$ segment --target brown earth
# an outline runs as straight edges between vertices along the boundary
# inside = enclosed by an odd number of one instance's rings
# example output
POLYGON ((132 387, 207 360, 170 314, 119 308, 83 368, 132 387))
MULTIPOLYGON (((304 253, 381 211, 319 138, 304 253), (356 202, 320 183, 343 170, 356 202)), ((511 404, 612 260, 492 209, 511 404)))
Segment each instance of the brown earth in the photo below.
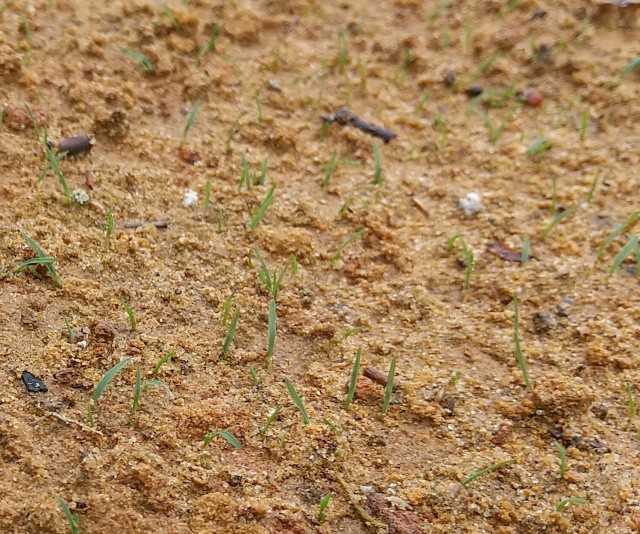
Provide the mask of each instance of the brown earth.
POLYGON ((56 499, 64 498, 85 533, 352 532, 634 533, 640 529, 640 469, 634 386, 639 381, 639 280, 629 260, 610 278, 606 272, 630 233, 620 235, 597 262, 597 250, 612 228, 638 209, 639 77, 622 71, 639 54, 637 8, 596 1, 423 2, 418 0, 327 2, 308 0, 168 1, 7 0, 0 7, 0 95, 3 107, 0 143, 0 513, 1 532, 62 533, 70 530, 56 499), (37 181, 46 161, 40 136, 45 127, 52 142, 85 131, 96 139, 91 153, 63 159, 60 165, 72 189, 86 189, 92 201, 83 207, 66 199, 52 171, 37 181), (277 302, 277 337, 272 366, 266 365, 268 295, 259 280, 255 250, 261 250, 270 268, 283 268, 295 255, 300 270, 286 273, 277 302), (384 184, 374 185, 373 137, 350 127, 320 122, 342 105, 399 135, 380 149, 384 184), (345 386, 358 348, 363 364, 384 374, 395 357, 398 385, 386 417, 381 414, 384 387, 361 375, 354 405, 344 409, 345 386), (33 256, 19 230, 31 235, 55 261, 63 283, 58 289, 42 267, 16 274, 15 266, 33 256), (150 380, 157 361, 171 349, 176 356, 156 374, 170 389, 146 388, 139 411, 130 414, 137 368, 150 380), (85 418, 92 390, 103 374, 125 356, 133 362, 113 380, 98 403, 93 428, 85 418), (528 391, 514 359, 512 298, 519 295, 522 345, 533 386, 528 391), (231 296, 240 314, 235 343, 221 360, 227 325, 222 308, 231 296), (476 256, 467 290, 460 248, 448 251, 447 240, 459 233, 476 256), (268 160, 266 184, 238 189, 243 154, 254 173, 268 160), (255 231, 245 226, 272 184, 277 184, 273 203, 255 231), (457 201, 473 190, 481 194, 484 210, 466 217, 457 201), (284 385, 287 377, 303 397, 311 422, 305 426, 284 385), (48 393, 27 393, 19 377, 25 369, 47 382, 48 393), (205 446, 205 434, 228 429, 243 446, 237 450, 219 436, 205 446), (540 137, 552 142, 550 150, 531 158, 525 152, 540 137), (524 236, 530 236, 533 258, 523 265, 518 261, 524 236), (463 486, 468 474, 499 462, 508 462, 463 486), (187 114, 197 102, 202 106, 182 144, 187 114), (125 227, 125 222, 163 220, 167 227, 125 227), (339 163, 326 188, 321 183, 333 154, 339 163), (567 449, 567 470, 561 478, 557 442, 567 449), (118 225, 109 242, 104 228, 108 210, 118 225), (135 309, 137 328, 130 330, 122 301, 135 309), (182 205, 187 188, 201 195, 195 207, 182 205), (216 24, 220 31, 214 50, 203 49, 216 24), (323 523, 318 520, 319 502, 332 493, 323 523), (566 214, 543 240, 545 227, 564 208, 566 214), (464 90, 479 83, 485 92, 471 101, 464 90), (266 433, 260 431, 275 406, 281 410, 266 433), (130 57, 142 51, 152 73, 130 57), (206 183, 211 185, 210 207, 204 205, 206 183))

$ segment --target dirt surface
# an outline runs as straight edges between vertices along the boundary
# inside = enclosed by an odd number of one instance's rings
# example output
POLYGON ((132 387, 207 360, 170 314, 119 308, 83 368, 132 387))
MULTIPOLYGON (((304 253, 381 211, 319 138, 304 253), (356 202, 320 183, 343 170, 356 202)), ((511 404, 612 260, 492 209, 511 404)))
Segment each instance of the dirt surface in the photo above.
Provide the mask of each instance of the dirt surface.
POLYGON ((61 533, 71 531, 57 500, 65 499, 84 533, 362 532, 443 533, 637 532, 640 527, 639 442, 635 411, 640 332, 639 279, 629 258, 611 277, 606 272, 631 233, 623 232, 597 260, 598 249, 610 231, 638 208, 639 72, 621 73, 639 51, 637 8, 590 1, 424 2, 415 0, 327 2, 298 0, 152 2, 148 1, 4 0, 0 14, 0 271, 0 531, 19 533, 61 533), (96 141, 89 153, 64 158, 59 164, 71 189, 83 189, 92 200, 83 206, 65 198, 53 171, 37 181, 47 162, 41 136, 45 127, 51 141, 86 132, 96 141), (277 334, 272 364, 266 366, 268 294, 258 277, 257 249, 271 269, 287 269, 277 300, 277 334), (356 350, 381 383, 394 357, 398 384, 386 415, 381 414, 384 386, 362 375, 350 410, 343 404, 356 350), (321 123, 343 105, 363 119, 392 130, 398 136, 386 144, 348 125, 321 123), (34 256, 19 231, 32 236, 55 261, 63 285, 58 288, 42 266, 14 273, 16 266, 34 256), (126 356, 132 360, 99 398, 92 427, 86 417, 92 391, 104 373, 126 356), (532 387, 527 389, 513 353, 514 295, 520 300, 522 350, 528 361, 532 387), (243 156, 257 178, 264 160, 269 172, 263 184, 239 188, 243 156), (167 386, 144 389, 139 410, 131 412, 137 367, 145 380, 160 380, 167 386), (254 231, 246 225, 273 183, 274 201, 254 231), (305 425, 284 384, 288 378, 303 398, 311 422, 305 425), (28 393, 20 378, 25 369, 46 382, 48 392, 28 393), (472 192, 480 193, 481 211, 466 216, 457 201, 472 192), (220 358, 234 308, 240 311, 235 340, 220 358), (475 267, 465 290, 463 244, 474 254, 475 267), (217 435, 205 445, 206 434, 222 430, 233 433, 241 449, 217 435), (531 240, 531 260, 519 263, 525 235, 531 240), (470 473, 500 462, 497 468, 463 485, 470 473), (104 221, 111 210, 117 226, 107 241, 104 221), (131 304, 138 324, 131 330, 122 302, 131 304), (176 355, 154 375, 157 361, 170 350, 176 355), (322 522, 318 518, 320 500, 333 495, 322 522), (200 107, 191 128, 182 138, 190 109, 200 107), (200 195, 193 206, 182 203, 189 188, 200 195), (561 475, 558 444, 566 448, 566 471, 561 475), (382 171, 376 174, 373 145, 378 145, 382 171), (266 432, 263 427, 275 406, 280 408, 266 432), (163 220, 159 226, 130 222, 163 220), (215 47, 205 45, 218 29, 215 47))

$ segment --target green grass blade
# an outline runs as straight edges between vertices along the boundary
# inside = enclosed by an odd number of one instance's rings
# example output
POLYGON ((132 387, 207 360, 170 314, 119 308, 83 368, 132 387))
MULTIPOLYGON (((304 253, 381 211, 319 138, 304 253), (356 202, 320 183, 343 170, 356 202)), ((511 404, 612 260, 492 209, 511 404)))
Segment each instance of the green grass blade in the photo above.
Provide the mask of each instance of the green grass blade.
POLYGON ((131 410, 134 414, 140 406, 140 402, 142 391, 142 374, 138 366, 136 369, 136 375, 134 389, 134 393, 131 410))
POLYGON ((585 498, 577 496, 572 496, 562 500, 558 503, 556 507, 556 511, 560 512, 564 512, 569 506, 580 504, 586 504, 587 500, 585 498))
POLYGON ((535 158, 543 155, 552 148, 552 143, 544 138, 539 138, 532 143, 527 149, 526 153, 529 158, 535 158))
POLYGON ((96 386, 91 395, 91 398, 94 403, 98 403, 97 402, 103 394, 105 390, 114 378, 131 362, 131 358, 125 358, 119 362, 106 372, 96 386))
POLYGON ((559 458, 559 465, 560 477, 564 479, 567 469, 567 452, 565 447, 560 443, 556 441, 555 447, 558 452, 559 458))
POLYGON ((621 235, 633 229, 640 220, 640 211, 635 211, 629 215, 627 219, 623 224, 617 225, 611 233, 607 237, 598 250, 597 258, 601 259, 609 246, 621 235))
POLYGON ((632 59, 626 66, 622 73, 623 77, 627 76, 634 71, 639 68, 640 68, 640 57, 639 57, 632 59))
POLYGON ((348 408, 353 401, 355 396, 358 378, 359 377, 360 369, 361 351, 359 348, 356 353, 352 369, 349 383, 348 392, 345 402, 345 407, 348 408))
POLYGON ((80 534, 79 518, 77 515, 72 513, 66 501, 62 498, 58 496, 57 502, 67 521, 71 534, 80 534))
POLYGON ((130 331, 135 331, 137 327, 137 322, 135 312, 131 305, 127 302, 123 300, 122 305, 126 313, 130 331))
POLYGON ((238 439, 230 432, 227 430, 222 430, 215 432, 218 436, 223 438, 229 445, 236 449, 241 449, 242 445, 238 439))
POLYGON ((171 362, 172 358, 176 355, 174 350, 170 350, 165 352, 165 353, 158 361, 155 366, 153 370, 153 375, 157 375, 163 366, 171 362))
POLYGON ((319 504, 319 508, 317 516, 318 523, 323 523, 326 518, 326 511, 330 504, 332 500, 332 494, 325 494, 321 499, 319 504))
POLYGON ((577 206, 571 206, 563 211, 557 212, 543 230, 542 235, 542 240, 545 240, 559 224, 563 221, 572 217, 577 211, 577 206))
POLYGON ((186 123, 182 135, 182 142, 184 142, 189 132, 192 128, 196 120, 198 114, 202 105, 198 100, 192 107, 187 116, 186 123))
POLYGON ((529 260, 531 256, 531 245, 530 240, 528 236, 523 237, 523 242, 521 252, 521 264, 526 264, 529 260))
POLYGON ((286 386, 289 394, 293 402, 302 416, 304 425, 305 424, 306 426, 309 422, 309 417, 305 408, 304 401, 302 397, 298 393, 294 385, 287 379, 285 379, 286 386))
POLYGON ((231 346, 235 339, 240 314, 239 310, 236 310, 228 328, 227 333, 224 340, 222 352, 221 357, 225 358, 227 355, 231 346))
POLYGON ((394 356, 391 361, 388 373, 387 379, 387 383, 384 390, 384 393, 382 409, 382 414, 385 415, 388 411, 392 397, 395 384, 395 377, 396 359, 394 356))
POLYGON ((30 266, 25 264, 32 261, 32 265, 46 265, 47 273, 57 287, 62 287, 62 281, 55 267, 55 261, 53 257, 48 255, 42 248, 37 241, 36 241, 24 232, 20 232, 23 239, 32 250, 36 256, 36 257, 21 263, 18 267, 21 271, 30 266))
POLYGON ((624 246, 616 255, 608 272, 609 276, 616 272, 621 266, 624 261, 628 256, 633 255, 637 251, 638 247, 638 236, 633 235, 627 242, 624 246))
POLYGON ((273 298, 269 300, 268 311, 268 328, 267 351, 267 359, 268 365, 272 365, 271 364, 273 357, 275 345, 277 326, 277 317, 276 302, 273 298))
POLYGON ((520 334, 520 325, 519 302, 518 298, 514 297, 513 301, 514 311, 513 333, 514 353, 517 364, 521 371, 523 376, 523 382, 527 388, 531 388, 531 384, 528 371, 528 364, 525 356, 522 350, 520 334))
POLYGON ((382 185, 383 181, 384 181, 382 171, 382 161, 380 147, 376 142, 373 146, 374 168, 374 176, 373 185, 382 185))
POLYGON ((462 482, 463 486, 466 486, 472 482, 486 475, 501 469, 513 463, 512 459, 507 460, 495 463, 483 468, 478 469, 469 474, 462 482))
POLYGON ((251 230, 255 230, 265 215, 267 211, 271 205, 273 200, 274 192, 276 187, 274 184, 268 191, 265 196, 263 200, 252 217, 247 227, 251 230))
POLYGON ((277 406, 271 410, 264 425, 260 430, 260 435, 265 436, 270 427, 277 418, 280 412, 280 408, 281 407, 277 406))
POLYGON ((214 23, 212 27, 211 32, 209 38, 206 43, 202 45, 198 53, 198 64, 200 64, 203 58, 208 54, 216 50, 216 43, 219 37, 221 28, 217 23, 214 23))
POLYGON ((122 48, 122 53, 134 61, 144 72, 151 73, 155 72, 155 67, 152 61, 143 53, 139 51, 126 48, 122 48))
POLYGON ((338 165, 337 153, 334 151, 332 155, 331 160, 325 165, 324 170, 324 174, 321 186, 324 188, 328 187, 329 184, 338 165))

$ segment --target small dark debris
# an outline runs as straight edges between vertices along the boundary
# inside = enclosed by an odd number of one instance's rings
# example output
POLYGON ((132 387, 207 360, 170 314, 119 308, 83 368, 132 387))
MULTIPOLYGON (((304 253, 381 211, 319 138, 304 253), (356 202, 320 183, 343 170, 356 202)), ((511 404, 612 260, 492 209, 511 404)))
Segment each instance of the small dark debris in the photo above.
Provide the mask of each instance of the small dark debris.
POLYGON ((383 127, 365 121, 357 116, 346 107, 341 107, 332 115, 321 117, 323 121, 330 124, 335 122, 341 125, 350 125, 372 136, 380 138, 386 143, 397 137, 397 134, 383 127))
POLYGON ((169 223, 169 219, 161 219, 153 221, 143 221, 137 220, 125 221, 122 226, 126 229, 134 229, 138 228, 147 224, 153 224, 156 228, 160 229, 164 229, 168 227, 169 223))
POLYGON ((588 448, 592 450, 598 454, 603 454, 611 452, 611 450, 606 444, 596 437, 597 438, 591 438, 585 441, 588 448))
POLYGON ((594 415, 600 419, 603 420, 608 416, 608 406, 603 403, 599 403, 601 404, 596 404, 591 407, 591 410, 594 415))
POLYGON ((186 163, 193 165, 201 160, 199 153, 186 147, 182 146, 178 149, 178 155, 181 160, 186 163))
POLYGON ((440 406, 444 409, 445 415, 449 416, 453 416, 455 408, 456 400, 455 398, 449 395, 445 395, 440 401, 440 406))
POLYGON ((465 94, 470 98, 474 98, 480 96, 484 91, 483 87, 477 84, 475 84, 470 86, 465 90, 465 94))
POLYGON ((537 312, 532 316, 534 331, 538 334, 545 334, 557 326, 557 321, 554 316, 550 313, 546 312, 537 312))
POLYGON ((543 19, 546 17, 547 13, 545 10, 541 9, 536 9, 532 14, 529 20, 532 21, 536 20, 543 19))
POLYGON ((47 386, 42 380, 31 373, 27 371, 23 371, 21 378, 28 392, 31 393, 47 392, 48 390, 47 386))
POLYGON ((491 253, 497 256, 506 261, 521 263, 522 257, 521 253, 517 252, 510 248, 505 245, 498 242, 495 242, 488 246, 487 250, 491 253))
POLYGON ((552 428, 549 432, 550 436, 556 440, 561 441, 565 440, 564 439, 564 432, 562 427, 561 426, 557 426, 552 428))
POLYGON ((445 86, 450 87, 454 86, 456 81, 456 73, 452 70, 448 70, 445 75, 443 79, 443 82, 445 86))
POLYGON ((88 152, 92 149, 94 142, 88 135, 84 134, 62 139, 59 141, 57 149, 59 153, 65 153, 68 155, 77 155, 86 152, 88 152))

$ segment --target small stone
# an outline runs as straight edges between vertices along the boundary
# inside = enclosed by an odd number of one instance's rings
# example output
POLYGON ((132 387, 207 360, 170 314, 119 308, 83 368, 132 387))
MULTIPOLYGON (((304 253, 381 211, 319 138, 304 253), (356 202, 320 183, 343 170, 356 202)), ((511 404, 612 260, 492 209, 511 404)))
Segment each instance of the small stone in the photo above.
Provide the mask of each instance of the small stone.
POLYGON ((538 334, 545 334, 557 326, 557 321, 555 317, 551 314, 547 312, 536 312, 533 316, 533 321, 534 331, 538 334))
POLYGON ((185 191, 183 198, 183 205, 186 207, 191 207, 197 204, 198 200, 198 193, 193 190, 189 189, 185 191))
POLYGON ((464 197, 459 199, 458 203, 460 208, 464 211, 466 216, 472 216, 476 214, 481 211, 483 207, 480 194, 476 192, 470 192, 464 197))
POLYGON ((80 205, 84 205, 90 201, 90 198, 87 192, 82 189, 76 189, 71 192, 71 197, 74 202, 80 205))
POLYGON ((522 100, 528 105, 534 107, 539 107, 543 101, 543 97, 541 93, 537 89, 533 88, 526 88, 522 94, 522 100))
POLYGON ((477 84, 475 84, 470 86, 465 90, 465 94, 470 98, 474 98, 480 96, 484 91, 483 87, 477 84))
POLYGON ((445 86, 450 87, 454 86, 456 81, 456 75, 454 71, 452 70, 448 70, 445 75, 443 79, 443 82, 445 86))
POLYGON ((608 414, 608 406, 605 404, 596 404, 591 407, 591 409, 592 413, 597 417, 602 420, 606 419, 606 418, 608 414))
POLYGON ((35 376, 31 373, 27 371, 23 371, 21 378, 28 392, 31 393, 47 392, 48 389, 45 383, 39 378, 35 376))

